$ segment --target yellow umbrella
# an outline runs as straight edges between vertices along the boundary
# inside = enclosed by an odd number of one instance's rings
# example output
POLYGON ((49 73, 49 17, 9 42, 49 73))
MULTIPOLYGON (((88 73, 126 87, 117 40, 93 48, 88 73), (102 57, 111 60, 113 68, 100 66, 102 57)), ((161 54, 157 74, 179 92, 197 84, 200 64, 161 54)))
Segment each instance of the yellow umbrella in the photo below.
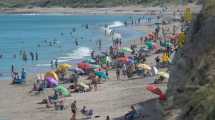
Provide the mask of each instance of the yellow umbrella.
POLYGON ((59 71, 64 72, 68 70, 71 66, 70 64, 60 64, 58 68, 59 71))
POLYGON ((51 77, 52 78, 56 80, 59 80, 58 76, 54 71, 50 71, 45 74, 45 78, 51 77))
POLYGON ((161 72, 158 73, 158 75, 163 77, 167 79, 169 79, 170 76, 169 73, 161 71, 161 72))
POLYGON ((141 69, 150 70, 151 70, 151 67, 149 65, 145 64, 138 64, 137 67, 141 69))

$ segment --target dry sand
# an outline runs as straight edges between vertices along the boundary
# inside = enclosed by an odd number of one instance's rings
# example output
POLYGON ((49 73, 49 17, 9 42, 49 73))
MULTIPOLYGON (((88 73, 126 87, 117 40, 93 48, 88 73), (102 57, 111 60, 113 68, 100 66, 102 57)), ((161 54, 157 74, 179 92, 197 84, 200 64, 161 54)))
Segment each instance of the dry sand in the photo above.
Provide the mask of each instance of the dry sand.
MULTIPOLYGON (((146 85, 152 82, 154 78, 144 78, 124 79, 117 81, 114 72, 111 72, 111 79, 99 85, 98 91, 94 91, 85 93, 75 93, 70 97, 66 97, 66 104, 67 108, 63 111, 56 111, 52 108, 48 109, 43 105, 36 104, 48 95, 52 95, 52 89, 47 90, 39 95, 33 96, 28 93, 32 86, 32 83, 29 82, 25 85, 18 86, 10 85, 9 84, 10 81, 0 81, 0 85, 1 89, 0 94, 0 120, 48 120, 46 119, 55 120, 69 120, 71 115, 70 111, 70 107, 69 107, 73 100, 77 100, 77 104, 79 109, 84 105, 94 110, 95 114, 102 117, 92 119, 104 120, 106 115, 110 115, 112 119, 113 118, 118 118, 122 116, 127 112, 128 112, 131 105, 135 105, 139 109, 146 110, 142 112, 148 117, 144 118, 147 120, 156 120, 160 117, 158 112, 153 101, 148 101, 157 97, 157 96, 152 94, 146 90, 146 85), (146 108, 142 107, 145 106, 144 102, 147 102, 151 103, 151 105, 147 103, 146 108), (159 115, 152 115, 157 113, 159 115)), ((166 85, 161 83, 160 87, 164 90, 166 89, 166 85)), ((85 118, 79 112, 78 116, 79 120, 85 118)), ((153 56, 148 58, 148 62, 152 60, 154 56, 153 56)))

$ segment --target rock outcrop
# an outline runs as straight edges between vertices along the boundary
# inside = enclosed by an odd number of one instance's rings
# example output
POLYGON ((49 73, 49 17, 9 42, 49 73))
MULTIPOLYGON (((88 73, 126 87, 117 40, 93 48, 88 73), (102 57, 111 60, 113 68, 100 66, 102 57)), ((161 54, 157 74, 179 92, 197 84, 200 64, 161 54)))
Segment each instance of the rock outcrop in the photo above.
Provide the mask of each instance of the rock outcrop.
POLYGON ((184 47, 178 51, 174 60, 174 64, 170 67, 171 75, 170 80, 168 84, 168 92, 167 90, 169 100, 168 101, 170 106, 173 106, 174 110, 178 110, 178 114, 176 118, 179 120, 215 120, 215 0, 205 0, 203 9, 194 22, 192 29, 187 37, 186 43, 184 47))

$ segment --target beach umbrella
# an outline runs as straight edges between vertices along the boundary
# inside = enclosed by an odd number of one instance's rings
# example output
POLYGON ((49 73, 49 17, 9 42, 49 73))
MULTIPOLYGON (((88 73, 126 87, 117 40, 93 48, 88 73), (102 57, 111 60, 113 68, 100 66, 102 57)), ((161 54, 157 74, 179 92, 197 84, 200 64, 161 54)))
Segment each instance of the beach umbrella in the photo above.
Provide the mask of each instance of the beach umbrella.
POLYGON ((129 60, 128 57, 120 57, 116 59, 118 60, 117 61, 124 63, 128 63, 129 60))
POLYGON ((68 70, 71 66, 70 64, 60 64, 58 68, 59 71, 64 72, 68 70))
POLYGON ((159 89, 161 88, 159 88, 155 85, 153 84, 151 84, 147 86, 146 89, 151 92, 157 95, 159 95, 159 99, 162 100, 166 100, 166 95, 159 89))
POLYGON ((155 49, 159 49, 159 45, 157 43, 153 43, 153 48, 155 49))
POLYGON ((58 76, 54 71, 50 71, 45 74, 45 78, 46 80, 49 76, 50 77, 56 80, 59 80, 58 76))
POLYGON ((108 77, 105 72, 102 72, 100 71, 95 73, 96 75, 97 76, 104 79, 107 79, 108 77))
POLYGON ((161 88, 159 88, 155 85, 153 84, 151 84, 147 86, 146 89, 151 92, 157 95, 161 95, 162 93, 163 92, 159 89, 161 88))
POLYGON ((153 71, 155 75, 157 75, 159 71, 158 70, 155 66, 151 67, 153 68, 153 71))
POLYGON ((153 47, 153 42, 152 41, 148 41, 145 43, 148 49, 152 49, 153 47))
POLYGON ((101 66, 99 65, 91 65, 91 68, 96 69, 101 68, 101 66))
POLYGON ((58 81, 52 78, 53 77, 50 77, 46 78, 48 82, 49 87, 50 86, 54 86, 52 85, 57 86, 58 85, 58 81))
POLYGON ((85 60, 82 62, 93 64, 97 62, 94 60, 94 59, 90 58, 85 60))
POLYGON ((98 72, 101 71, 106 71, 102 68, 96 68, 94 71, 98 72))
POLYGON ((141 69, 150 70, 151 70, 151 67, 149 65, 145 64, 138 64, 137 67, 141 69))
POLYGON ((119 50, 122 52, 132 52, 132 50, 131 49, 127 47, 124 47, 119 50))
POLYGON ((83 70, 87 70, 91 68, 91 65, 87 63, 82 63, 84 62, 78 64, 78 68, 81 68, 83 70))
POLYGON ((67 88, 66 88, 62 85, 58 85, 55 89, 56 91, 61 93, 64 94, 62 95, 66 97, 70 96, 70 93, 67 88))
POLYGON ((161 72, 158 73, 158 75, 163 77, 167 79, 169 79, 170 76, 169 73, 161 71, 161 72))
POLYGON ((85 73, 84 70, 83 70, 80 68, 76 67, 76 68, 69 69, 69 71, 72 71, 77 73, 84 74, 85 73))
POLYGON ((79 85, 85 89, 85 90, 90 89, 89 85, 85 84, 84 82, 80 82, 79 85))

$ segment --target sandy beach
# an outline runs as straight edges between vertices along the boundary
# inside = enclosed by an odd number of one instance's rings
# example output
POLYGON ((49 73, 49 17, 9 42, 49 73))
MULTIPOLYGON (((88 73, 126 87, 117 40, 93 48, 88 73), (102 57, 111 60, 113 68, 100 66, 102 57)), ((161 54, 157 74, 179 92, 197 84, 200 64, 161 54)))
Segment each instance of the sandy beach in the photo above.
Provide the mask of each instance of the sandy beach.
MULTIPOLYGON (((32 95, 28 93, 32 88, 32 79, 27 81, 26 85, 10 85, 10 81, 0 81, 0 85, 1 89, 0 94, 0 120, 62 120, 69 120, 71 116, 70 105, 76 99, 79 112, 83 105, 94 110, 94 115, 99 117, 91 119, 94 120, 105 120, 106 115, 110 115, 111 119, 119 120, 130 110, 130 106, 133 105, 140 111, 142 111, 145 118, 141 118, 144 120, 162 120, 161 114, 157 105, 157 100, 158 96, 153 94, 146 90, 146 86, 154 81, 155 76, 142 78, 136 76, 131 79, 127 79, 116 80, 115 71, 110 71, 110 79, 101 84, 99 84, 98 91, 94 91, 83 93, 72 93, 70 97, 66 97, 65 106, 66 104, 66 110, 60 111, 56 111, 52 108, 47 109, 45 105, 36 104, 46 97, 53 94, 53 89, 47 89, 39 95, 32 95)), ((138 6, 133 6, 129 7, 123 7, 111 8, 111 10, 108 8, 89 8, 49 8, 15 9, 1 9, 0 12, 7 13, 52 13, 77 14, 107 14, 121 14, 119 15, 128 14, 139 14, 143 15, 150 14, 154 12, 153 14, 158 14, 161 8, 157 7, 149 8, 145 8, 138 6)), ((153 26, 136 26, 136 30, 143 30, 148 33, 154 31, 153 26)), ((146 64, 153 65, 155 64, 154 60, 157 55, 154 54, 146 58, 146 64)), ((161 91, 166 91, 166 83, 164 83, 157 86, 163 90, 161 91)), ((78 112, 77 116, 78 120, 84 120, 85 117, 78 112)), ((167 12, 167 15, 173 12, 167 12)), ((169 25, 170 29, 173 24, 169 25)), ((181 24, 175 24, 178 26, 181 24)))
MULTIPOLYGON (((116 81, 115 73, 114 71, 109 74, 111 74, 111 79, 98 86, 98 91, 94 91, 85 93, 75 93, 70 96, 66 98, 66 110, 62 111, 55 111, 53 107, 48 109, 44 106, 46 105, 42 105, 36 104, 48 95, 52 95, 53 91, 50 89, 45 91, 39 95, 35 95, 33 96, 27 92, 32 89, 32 84, 33 83, 29 82, 25 85, 18 86, 10 85, 10 81, 0 81, 1 90, 0 93, 1 94, 0 99, 1 99, 0 106, 0 119, 11 120, 44 120, 48 119, 57 120, 68 120, 71 116, 70 109, 70 105, 75 99, 78 103, 77 104, 79 111, 84 105, 94 110, 95 112, 95 116, 101 116, 98 118, 92 118, 98 120, 104 120, 107 115, 110 115, 112 119, 116 119, 121 117, 127 112, 128 112, 131 105, 135 105, 137 109, 143 110, 145 116, 147 120, 156 120, 160 119, 159 112, 152 112, 155 111, 160 111, 153 107, 157 101, 152 99, 159 97, 155 95, 146 90, 146 85, 154 81, 154 77, 124 79, 116 81), (151 105, 146 102, 152 102, 151 105)), ((160 84, 159 86, 164 92, 166 88, 166 84, 160 84)), ((84 119, 84 115, 78 114, 78 120, 84 119)), ((147 58, 148 63, 153 60, 155 56, 151 56, 150 58, 147 58)))

